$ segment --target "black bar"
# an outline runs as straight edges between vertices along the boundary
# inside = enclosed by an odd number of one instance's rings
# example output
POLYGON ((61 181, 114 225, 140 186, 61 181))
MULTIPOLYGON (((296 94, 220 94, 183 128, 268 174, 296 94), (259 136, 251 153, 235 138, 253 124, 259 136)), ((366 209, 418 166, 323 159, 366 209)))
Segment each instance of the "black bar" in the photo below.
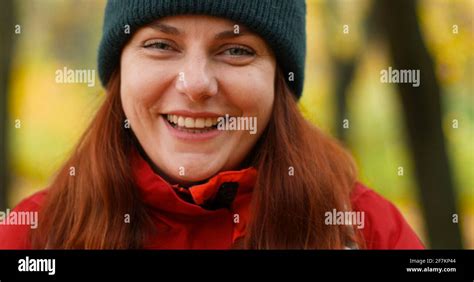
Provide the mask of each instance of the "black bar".
POLYGON ((326 250, 310 251, 134 251, 42 251, 0 251, 0 281, 29 280, 70 280, 74 279, 121 280, 137 281, 146 279, 161 280, 228 280, 237 279, 298 281, 299 280, 347 280, 380 281, 384 280, 399 281, 411 280, 424 281, 474 281, 474 263, 472 250, 435 250, 413 251, 372 251, 352 250, 330 251, 326 250), (32 259, 55 259, 54 275, 49 275, 47 269, 52 270, 44 265, 43 272, 19 271, 20 259, 25 267, 27 258, 30 266, 32 259), (415 273, 407 272, 407 268, 421 268, 421 271, 432 271, 436 268, 441 268, 444 273, 426 272, 415 273))

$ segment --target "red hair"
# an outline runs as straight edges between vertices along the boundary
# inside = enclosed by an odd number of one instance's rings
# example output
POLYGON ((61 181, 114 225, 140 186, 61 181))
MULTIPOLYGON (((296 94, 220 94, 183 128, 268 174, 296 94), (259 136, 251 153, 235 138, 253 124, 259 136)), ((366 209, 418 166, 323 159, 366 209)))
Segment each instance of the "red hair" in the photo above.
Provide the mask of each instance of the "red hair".
MULTIPOLYGON (((282 73, 278 70, 275 81, 275 100, 271 120, 246 162, 258 169, 258 178, 253 193, 249 223, 244 241, 239 243, 239 247, 250 249, 305 249, 322 248, 327 249, 342 248, 351 242, 361 242, 359 236, 346 226, 324 225, 324 213, 333 209, 350 210, 350 193, 356 181, 356 170, 351 157, 336 141, 326 136, 318 129, 305 120, 297 108, 296 100, 287 86, 282 73)), ((141 201, 133 179, 128 157, 131 146, 139 146, 131 130, 124 127, 125 117, 120 98, 120 77, 118 69, 112 76, 107 87, 107 97, 79 142, 71 156, 62 167, 52 183, 40 213, 39 227, 31 232, 32 248, 87 249, 115 249, 142 248, 153 225, 146 207, 141 201), (130 224, 125 224, 121 215, 130 214, 130 224), (68 174, 72 166, 77 172, 75 176, 68 174)))

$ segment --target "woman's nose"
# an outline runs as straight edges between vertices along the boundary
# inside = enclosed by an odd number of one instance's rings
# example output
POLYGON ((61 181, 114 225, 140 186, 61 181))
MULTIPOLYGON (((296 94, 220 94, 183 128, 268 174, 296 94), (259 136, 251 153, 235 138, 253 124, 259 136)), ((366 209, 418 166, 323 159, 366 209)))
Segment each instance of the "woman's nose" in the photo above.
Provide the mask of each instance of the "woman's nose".
POLYGON ((187 59, 182 71, 177 74, 176 83, 176 88, 178 92, 186 96, 193 101, 198 101, 206 99, 216 95, 218 90, 217 80, 216 79, 213 72, 210 70, 208 62, 205 58, 200 57, 198 58, 191 58, 187 59))

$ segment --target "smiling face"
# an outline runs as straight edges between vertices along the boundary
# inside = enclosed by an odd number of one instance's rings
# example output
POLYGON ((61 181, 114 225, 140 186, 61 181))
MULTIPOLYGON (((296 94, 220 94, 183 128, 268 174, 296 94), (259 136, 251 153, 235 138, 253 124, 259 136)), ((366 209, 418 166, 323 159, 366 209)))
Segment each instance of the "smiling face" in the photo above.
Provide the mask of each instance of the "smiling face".
POLYGON ((267 125, 271 115, 274 98, 274 83, 276 67, 275 58, 264 40, 244 27, 228 20, 214 17, 187 15, 167 17, 139 29, 124 48, 121 57, 121 97, 124 111, 134 133, 145 152, 163 177, 173 182, 188 185, 211 177, 220 171, 237 169, 255 144, 267 125), (256 132, 247 127, 242 130, 220 130, 232 128, 230 122, 226 128, 217 127, 216 122, 222 117, 228 115, 238 123, 243 117, 257 122, 256 132))

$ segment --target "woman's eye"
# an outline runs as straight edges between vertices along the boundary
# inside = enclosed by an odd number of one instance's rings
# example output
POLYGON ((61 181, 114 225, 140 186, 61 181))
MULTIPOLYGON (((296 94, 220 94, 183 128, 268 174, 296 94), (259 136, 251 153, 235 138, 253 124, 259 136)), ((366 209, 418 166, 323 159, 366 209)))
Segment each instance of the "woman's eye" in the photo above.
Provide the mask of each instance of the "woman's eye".
POLYGON ((145 43, 144 46, 146 48, 151 48, 155 49, 171 51, 175 49, 170 45, 165 42, 158 41, 156 42, 145 43))
POLYGON ((224 54, 232 56, 251 56, 256 55, 254 54, 256 53, 249 49, 240 47, 235 47, 227 49, 223 52, 224 54))

